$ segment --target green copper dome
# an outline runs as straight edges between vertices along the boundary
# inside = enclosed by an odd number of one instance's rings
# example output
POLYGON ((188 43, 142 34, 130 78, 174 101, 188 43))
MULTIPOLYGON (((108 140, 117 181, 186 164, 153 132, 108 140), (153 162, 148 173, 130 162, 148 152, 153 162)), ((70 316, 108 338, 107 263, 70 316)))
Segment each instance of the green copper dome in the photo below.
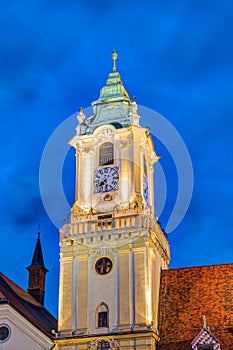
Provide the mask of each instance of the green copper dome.
POLYGON ((128 94, 122 82, 120 75, 116 70, 116 60, 118 56, 115 50, 111 56, 113 60, 113 65, 112 72, 109 73, 107 81, 105 86, 101 88, 100 92, 100 96, 97 100, 92 103, 94 114, 87 120, 88 124, 87 133, 92 133, 95 128, 101 125, 108 124, 112 124, 117 123, 123 127, 130 125, 130 117, 129 115, 131 102, 128 94))
POLYGON ((102 88, 100 92, 100 96, 98 100, 93 102, 92 105, 105 102, 121 101, 125 101, 130 102, 130 99, 128 94, 121 80, 120 74, 117 72, 113 72, 109 73, 108 78, 106 82, 106 85, 102 88))

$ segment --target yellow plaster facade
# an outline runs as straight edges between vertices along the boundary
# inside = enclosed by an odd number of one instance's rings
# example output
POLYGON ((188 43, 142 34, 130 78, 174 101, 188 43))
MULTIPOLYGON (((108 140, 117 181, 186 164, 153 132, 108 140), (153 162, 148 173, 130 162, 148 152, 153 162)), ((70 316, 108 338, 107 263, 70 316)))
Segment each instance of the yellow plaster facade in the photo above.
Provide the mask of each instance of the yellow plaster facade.
POLYGON ((155 349, 155 345, 158 341, 158 303, 160 279, 160 271, 167 268, 170 260, 169 245, 154 216, 154 170, 153 165, 159 158, 155 153, 153 143, 148 129, 140 127, 136 101, 130 101, 119 76, 114 67, 113 72, 109 74, 106 87, 102 88, 100 98, 93 103, 94 115, 88 119, 84 116, 84 111, 80 109, 78 116, 79 125, 76 129, 77 133, 69 143, 76 149, 76 177, 75 200, 72 210, 70 223, 63 226, 60 232, 60 279, 59 302, 59 332, 55 341, 55 349, 77 350, 92 349, 155 349))

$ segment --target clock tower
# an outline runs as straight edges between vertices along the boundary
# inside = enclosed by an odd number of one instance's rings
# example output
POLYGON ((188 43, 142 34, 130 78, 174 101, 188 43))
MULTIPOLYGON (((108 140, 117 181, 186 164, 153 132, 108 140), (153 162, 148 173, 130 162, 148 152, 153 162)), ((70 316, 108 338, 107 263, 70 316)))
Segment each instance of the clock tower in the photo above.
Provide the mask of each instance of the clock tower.
POLYGON ((78 111, 76 133, 69 143, 76 149, 76 175, 75 200, 72 209, 70 222, 60 229, 60 277, 59 300, 59 330, 55 342, 55 349, 77 350, 92 349, 104 350, 111 349, 154 349, 159 340, 158 327, 158 303, 161 269, 167 269, 170 260, 169 245, 154 216, 154 174, 153 164, 158 160, 148 128, 140 127, 135 98, 131 100, 116 69, 117 52, 112 52, 113 68, 104 87, 100 90, 100 97, 92 103, 93 115, 87 119, 82 108, 78 111))

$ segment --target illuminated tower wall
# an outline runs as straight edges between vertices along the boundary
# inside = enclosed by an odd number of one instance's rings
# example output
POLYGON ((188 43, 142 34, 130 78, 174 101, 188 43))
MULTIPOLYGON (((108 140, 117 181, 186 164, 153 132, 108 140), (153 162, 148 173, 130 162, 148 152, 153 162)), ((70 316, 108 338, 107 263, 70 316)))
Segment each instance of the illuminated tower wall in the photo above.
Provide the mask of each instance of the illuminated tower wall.
POLYGON ((109 75, 105 86, 101 89, 99 99, 93 102, 93 115, 89 118, 85 117, 84 111, 80 109, 77 116, 78 122, 75 135, 69 143, 76 149, 76 177, 75 200, 72 210, 70 223, 63 226, 60 232, 60 281, 59 304, 59 334, 55 342, 57 349, 73 350, 90 348, 95 349, 119 348, 124 349, 154 349, 158 339, 158 301, 161 269, 168 268, 170 256, 168 243, 154 216, 154 173, 153 164, 158 160, 148 128, 140 127, 136 101, 131 101, 116 69, 117 55, 115 51, 112 55, 113 61, 113 70, 109 75))

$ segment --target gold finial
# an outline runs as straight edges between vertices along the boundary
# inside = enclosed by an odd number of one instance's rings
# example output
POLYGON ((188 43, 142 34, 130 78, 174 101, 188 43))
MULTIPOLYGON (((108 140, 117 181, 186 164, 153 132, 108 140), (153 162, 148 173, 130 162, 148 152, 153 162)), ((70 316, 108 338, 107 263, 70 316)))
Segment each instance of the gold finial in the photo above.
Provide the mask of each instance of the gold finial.
POLYGON ((111 55, 111 57, 113 61, 113 72, 117 71, 116 70, 116 61, 118 57, 118 55, 116 51, 115 52, 115 48, 111 55))

